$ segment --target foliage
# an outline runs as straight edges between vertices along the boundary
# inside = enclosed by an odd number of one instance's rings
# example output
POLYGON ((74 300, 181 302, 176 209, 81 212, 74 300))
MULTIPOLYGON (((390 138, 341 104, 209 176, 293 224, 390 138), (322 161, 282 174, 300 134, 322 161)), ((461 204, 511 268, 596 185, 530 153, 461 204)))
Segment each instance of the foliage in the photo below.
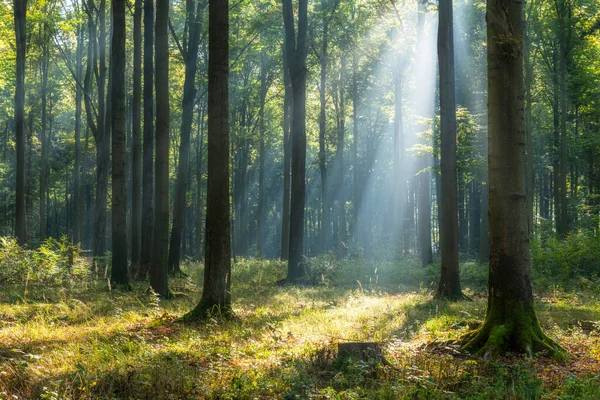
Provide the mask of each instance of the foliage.
POLYGON ((53 285, 72 285, 83 279, 88 272, 87 267, 80 255, 77 247, 72 245, 65 236, 59 241, 51 238, 47 239, 39 248, 33 250, 21 247, 16 243, 16 239, 9 237, 0 237, 0 284, 17 284, 26 286, 30 284, 53 285))

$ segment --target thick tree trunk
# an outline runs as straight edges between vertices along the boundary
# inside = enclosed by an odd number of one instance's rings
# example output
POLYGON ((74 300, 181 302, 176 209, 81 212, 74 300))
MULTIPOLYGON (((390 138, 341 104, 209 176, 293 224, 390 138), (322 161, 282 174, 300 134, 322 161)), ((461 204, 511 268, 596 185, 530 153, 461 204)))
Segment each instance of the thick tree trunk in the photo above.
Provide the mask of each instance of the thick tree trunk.
POLYGON ((143 166, 142 177, 143 191, 142 195, 141 248, 139 274, 138 278, 145 279, 149 272, 153 245, 154 221, 154 96, 154 88, 153 84, 154 74, 154 0, 144 0, 144 52, 143 67, 144 71, 143 94, 143 111, 144 115, 143 126, 143 166))
POLYGON ((202 12, 208 3, 202 1, 198 2, 198 9, 194 11, 194 4, 192 0, 187 0, 188 20, 188 27, 189 37, 187 41, 185 60, 185 70, 184 93, 182 103, 182 118, 178 165, 173 212, 173 219, 168 258, 168 269, 170 274, 182 274, 180 264, 182 235, 185 223, 186 192, 189 173, 188 169, 190 148, 190 140, 194 110, 194 102, 196 93, 195 86, 197 63, 202 17, 202 12))
POLYGON ((141 240, 142 232, 142 195, 143 191, 142 178, 142 143, 141 120, 142 64, 142 0, 135 0, 134 6, 133 37, 134 56, 133 59, 133 84, 132 115, 132 147, 131 202, 131 263, 132 275, 136 278, 140 276, 141 240))
POLYGON ((290 227, 289 257, 287 282, 292 283, 296 282, 306 274, 303 264, 304 240, 305 189, 306 159, 306 70, 307 48, 307 35, 308 21, 307 14, 308 0, 299 0, 298 11, 298 36, 295 38, 294 15, 291 0, 283 0, 283 10, 286 35, 286 43, 288 59, 288 66, 291 80, 292 94, 292 147, 290 227))
POLYGON ((203 192, 202 179, 203 159, 204 137, 204 106, 199 107, 198 116, 198 141, 196 147, 196 180, 198 196, 197 200, 196 221, 196 239, 195 243, 196 247, 196 257, 199 261, 203 256, 203 250, 202 246, 203 242, 202 237, 203 212, 204 208, 203 203, 203 192))
POLYGON ((25 125, 24 112, 25 92, 24 88, 26 45, 26 18, 27 0, 14 0, 13 8, 14 12, 16 43, 17 52, 16 61, 16 81, 15 104, 16 155, 16 197, 15 220, 15 235, 19 244, 23 246, 27 243, 26 232, 26 215, 25 192, 25 125))
POLYGON ((488 81, 490 218, 491 251, 490 258, 488 307, 485 322, 481 328, 467 336, 466 348, 488 356, 507 351, 519 351, 531 354, 540 350, 554 350, 553 343, 542 331, 534 310, 529 264, 529 239, 527 223, 524 164, 524 147, 525 143, 522 35, 522 3, 506 0, 489 0, 487 4, 488 81))
POLYGON ((169 55, 168 38, 169 0, 157 0, 156 19, 155 29, 156 33, 156 42, 155 47, 156 55, 155 62, 156 78, 155 82, 156 92, 156 140, 155 163, 155 188, 154 203, 155 209, 153 243, 152 248, 152 259, 150 269, 150 283, 155 292, 165 299, 170 296, 168 285, 168 271, 167 267, 169 239, 169 161, 169 116, 170 112, 169 99, 169 55))
POLYGON ((454 58, 453 31, 453 13, 451 0, 440 0, 439 13, 438 43, 440 90, 440 112, 441 192, 440 243, 442 263, 441 268, 441 277, 436 297, 454 300, 462 298, 462 294, 459 273, 457 207, 457 175, 456 152, 456 112, 454 58))
POLYGON ((229 125, 228 108, 229 46, 228 42, 229 22, 229 11, 228 0, 209 0, 209 46, 208 97, 208 181, 206 227, 206 252, 202 298, 194 310, 186 316, 190 319, 203 319, 212 314, 231 315, 231 280, 230 212, 229 195, 229 125))
POLYGON ((125 97, 125 80, 126 58, 125 49, 126 35, 125 0, 112 0, 113 30, 111 48, 111 122, 112 144, 112 255, 111 282, 118 285, 128 285, 127 210, 127 198, 125 164, 126 166, 126 120, 125 97))

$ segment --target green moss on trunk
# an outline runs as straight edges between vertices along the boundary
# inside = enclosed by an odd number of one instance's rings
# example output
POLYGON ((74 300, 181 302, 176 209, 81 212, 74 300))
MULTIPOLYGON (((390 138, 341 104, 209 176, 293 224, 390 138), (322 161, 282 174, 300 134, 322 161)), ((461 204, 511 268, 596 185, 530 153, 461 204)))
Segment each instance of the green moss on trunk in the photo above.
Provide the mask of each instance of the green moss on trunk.
POLYGON ((485 322, 480 329, 467 333, 463 338, 463 348, 467 351, 479 354, 487 358, 509 352, 523 353, 530 356, 540 352, 548 352, 555 355, 565 350, 544 334, 534 311, 532 303, 528 302, 524 303, 513 300, 504 300, 499 304, 492 302, 489 307, 485 322))

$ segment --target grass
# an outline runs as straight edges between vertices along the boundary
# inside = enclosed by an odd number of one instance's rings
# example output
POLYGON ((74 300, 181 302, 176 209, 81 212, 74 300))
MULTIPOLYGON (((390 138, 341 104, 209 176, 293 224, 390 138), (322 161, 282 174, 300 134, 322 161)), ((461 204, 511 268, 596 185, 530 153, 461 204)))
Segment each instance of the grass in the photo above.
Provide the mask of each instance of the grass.
POLYGON ((436 267, 426 269, 409 264, 402 267, 381 264, 376 267, 349 260, 335 268, 330 261, 311 266, 312 276, 323 285, 307 287, 278 287, 274 283, 286 274, 283 263, 243 260, 234 266, 233 277, 234 321, 214 319, 203 325, 185 325, 177 321, 199 299, 200 266, 190 263, 184 267, 191 278, 171 281, 175 300, 160 301, 140 283, 130 292, 109 291, 105 282, 89 280, 84 285, 45 287, 30 285, 10 285, 0 286, 0 398, 101 399, 359 399, 600 399, 600 341, 598 292, 593 285, 572 292, 557 288, 537 288, 537 310, 544 329, 570 351, 569 359, 507 357, 488 361, 462 354, 451 346, 426 346, 434 341, 443 342, 457 337, 481 323, 485 313, 485 267, 470 263, 463 266, 464 283, 472 300, 455 303, 433 302, 431 288, 435 286, 436 267), (373 362, 336 359, 336 344, 345 341, 381 341, 389 367, 373 362))

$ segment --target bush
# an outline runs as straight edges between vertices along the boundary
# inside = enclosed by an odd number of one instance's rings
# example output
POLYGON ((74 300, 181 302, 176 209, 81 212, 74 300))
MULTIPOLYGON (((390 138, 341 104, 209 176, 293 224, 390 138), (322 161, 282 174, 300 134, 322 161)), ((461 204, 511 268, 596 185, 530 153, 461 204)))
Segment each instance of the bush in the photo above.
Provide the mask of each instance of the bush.
POLYGON ((79 249, 71 244, 66 237, 57 240, 50 238, 43 243, 39 248, 34 250, 20 247, 14 237, 0 237, 0 283, 19 284, 31 284, 58 285, 69 282, 78 277, 84 277, 87 272, 87 266, 79 253, 79 249))
POLYGON ((538 284, 542 285, 559 282, 563 284, 567 284, 583 277, 595 279, 600 275, 600 239, 592 234, 583 232, 576 232, 562 240, 555 236, 550 236, 544 239, 535 238, 532 242, 531 251, 532 269, 538 284))

